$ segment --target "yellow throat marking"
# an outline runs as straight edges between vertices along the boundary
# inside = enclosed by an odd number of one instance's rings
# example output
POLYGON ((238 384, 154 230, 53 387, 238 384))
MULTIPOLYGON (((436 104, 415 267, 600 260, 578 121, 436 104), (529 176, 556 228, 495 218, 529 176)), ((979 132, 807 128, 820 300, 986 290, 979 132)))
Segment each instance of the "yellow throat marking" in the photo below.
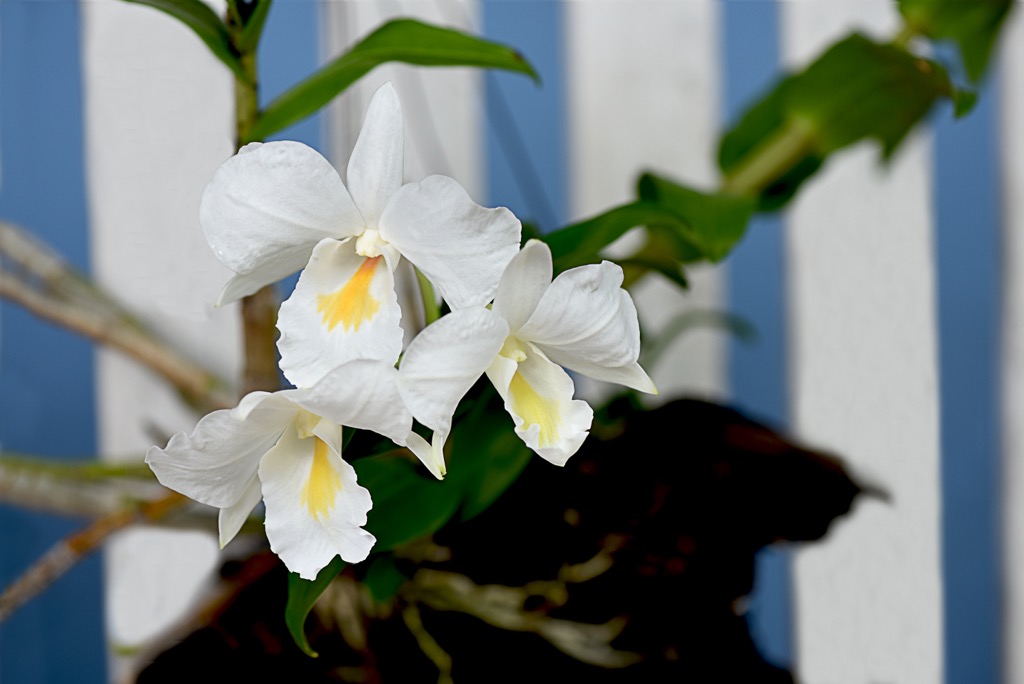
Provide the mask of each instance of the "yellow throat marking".
POLYGON ((346 331, 351 330, 357 331, 362 323, 373 318, 380 306, 380 302, 370 294, 370 288, 375 270, 383 257, 367 258, 345 285, 333 293, 317 296, 317 311, 322 314, 322 322, 331 332, 340 322, 346 331))
POLYGON ((307 507, 311 517, 322 519, 327 517, 333 508, 338 493, 342 487, 341 477, 332 467, 328 458, 329 448, 327 444, 318 437, 314 437, 315 441, 313 461, 310 470, 308 479, 301 492, 301 503, 307 507))
POLYGON ((548 446, 558 441, 559 437, 560 408, 557 402, 541 396, 518 371, 512 377, 509 387, 509 396, 512 410, 524 420, 525 427, 534 424, 539 424, 538 445, 542 447, 548 446))

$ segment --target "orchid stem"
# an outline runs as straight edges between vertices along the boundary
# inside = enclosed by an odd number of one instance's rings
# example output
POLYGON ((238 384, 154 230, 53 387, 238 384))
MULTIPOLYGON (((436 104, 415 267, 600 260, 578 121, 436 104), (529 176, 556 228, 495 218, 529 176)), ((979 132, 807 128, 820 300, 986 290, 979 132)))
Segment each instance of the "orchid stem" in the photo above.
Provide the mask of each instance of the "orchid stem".
MULTIPOLYGON (((274 391, 280 388, 276 348, 276 318, 279 301, 274 285, 270 285, 243 299, 242 308, 245 358, 241 393, 246 394, 255 391, 274 391)), ((236 137, 236 150, 240 149, 259 117, 257 66, 256 61, 256 45, 244 52, 238 58, 248 79, 235 78, 236 137)), ((243 28, 229 12, 228 19, 229 29, 240 35, 243 28)))

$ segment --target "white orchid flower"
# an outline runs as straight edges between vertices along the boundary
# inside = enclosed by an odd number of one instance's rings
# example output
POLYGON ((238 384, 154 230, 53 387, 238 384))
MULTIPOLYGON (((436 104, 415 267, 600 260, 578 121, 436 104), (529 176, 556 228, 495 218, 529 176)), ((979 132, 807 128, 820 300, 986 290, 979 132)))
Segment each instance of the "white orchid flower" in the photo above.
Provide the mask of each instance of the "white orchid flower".
POLYGON ((339 367, 311 388, 252 393, 243 398, 236 408, 214 411, 200 420, 191 435, 176 433, 165 448, 152 447, 145 458, 161 483, 200 502, 220 508, 219 523, 221 547, 233 539, 261 497, 266 504, 265 529, 272 549, 292 572, 310 580, 337 555, 354 564, 366 558, 376 539, 363 528, 372 505, 370 493, 357 483, 354 468, 342 459, 342 425, 373 430, 404 446, 410 437, 427 449, 425 441, 410 431, 413 420, 398 396, 395 367, 385 362, 359 359, 339 367))
POLYGON ((281 370, 296 386, 309 386, 333 368, 353 358, 376 358, 393 362, 400 356, 403 336, 393 274, 402 255, 411 261, 433 284, 453 309, 484 304, 493 297, 502 271, 518 250, 522 225, 506 208, 488 209, 475 204, 455 179, 432 175, 421 182, 402 185, 404 133, 401 107, 395 90, 388 82, 375 92, 347 168, 347 189, 330 163, 314 150, 295 141, 248 145, 221 166, 203 193, 200 216, 204 232, 217 257, 236 273, 222 291, 218 304, 245 296, 305 267, 292 296, 283 304, 279 314, 281 370))
POLYGON ((622 287, 622 268, 610 262, 570 269, 553 280, 551 250, 543 243, 532 239, 509 264, 501 279, 492 308, 474 307, 452 312, 426 328, 407 348, 399 372, 399 391, 415 418, 434 431, 432 454, 436 469, 443 466, 443 449, 457 404, 485 371, 515 422, 515 431, 532 450, 550 462, 561 466, 578 450, 588 433, 594 413, 586 402, 573 399, 574 383, 563 367, 595 379, 618 383, 644 392, 658 393, 653 383, 637 362, 640 348, 637 312, 630 296, 622 287))

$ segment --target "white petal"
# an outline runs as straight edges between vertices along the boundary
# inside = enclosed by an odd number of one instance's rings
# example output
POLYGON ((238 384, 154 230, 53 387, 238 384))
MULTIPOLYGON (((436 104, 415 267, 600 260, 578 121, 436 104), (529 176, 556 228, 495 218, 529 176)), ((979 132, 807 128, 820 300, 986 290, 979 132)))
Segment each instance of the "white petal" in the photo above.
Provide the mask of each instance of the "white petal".
POLYGON ((220 509, 218 518, 219 540, 221 548, 227 545, 237 534, 248 518, 252 511, 262 499, 262 492, 257 473, 254 472, 252 478, 246 487, 240 499, 234 505, 220 509))
POLYGON ((521 223, 507 208, 487 209, 474 203, 463 188, 453 179, 442 176, 431 176, 419 183, 410 183, 400 188, 392 197, 381 217, 379 226, 381 236, 392 244, 436 285, 439 294, 455 309, 487 304, 494 296, 502 273, 518 251, 521 238, 521 223))
POLYGON ((492 310, 507 321, 513 335, 523 326, 533 313, 552 280, 553 268, 550 249, 545 243, 531 239, 511 261, 502 275, 494 300, 492 310))
POLYGON ((404 160, 404 133, 401 106, 393 86, 388 82, 381 86, 372 97, 366 113, 360 133, 349 161, 347 179, 352 195, 366 222, 366 227, 375 227, 390 197, 402 184, 404 160))
POLYGON ((295 390, 286 390, 282 393, 304 408, 336 424, 371 430, 391 439, 402 446, 412 426, 412 416, 400 397, 397 382, 398 371, 389 363, 372 360, 354 360, 333 370, 311 388, 295 390))
MULTIPOLYGON (((572 358, 571 363, 563 363, 558 359, 562 356, 553 351, 547 355, 557 363, 570 368, 574 371, 594 379, 618 384, 650 394, 658 394, 659 392, 655 384, 638 363, 634 363, 618 367, 607 367, 582 361, 578 358, 572 358)), ((545 348, 541 347, 545 351, 549 351, 545 348)))
POLYGON ((392 272, 385 256, 369 259, 355 254, 352 241, 325 240, 317 245, 292 294, 281 306, 278 321, 280 336, 278 346, 281 356, 280 367, 286 378, 298 387, 310 387, 339 365, 357 358, 378 359, 394 365, 401 351, 403 334, 392 272))
POLYGON ((574 388, 572 380, 564 370, 547 359, 539 350, 527 343, 527 358, 517 364, 505 356, 498 356, 486 373, 504 400, 506 409, 512 416, 516 426, 515 431, 532 450, 549 462, 561 466, 577 451, 587 437, 594 414, 586 402, 572 399, 574 388))
POLYGON ((430 444, 422 437, 415 433, 411 433, 406 437, 407 446, 427 468, 434 477, 440 480, 444 479, 446 472, 443 449, 448 435, 444 432, 435 431, 430 444))
POLYGON ((298 408, 274 395, 261 393, 247 403, 247 415, 240 417, 232 410, 217 410, 203 417, 190 435, 176 433, 165 448, 151 447, 147 453, 146 461, 162 484, 202 503, 221 508, 233 506, 244 496, 262 457, 277 441, 285 427, 293 420, 298 408))
POLYGON ((338 554, 349 564, 365 560, 376 539, 361 527, 366 524, 366 515, 372 505, 369 491, 357 484, 355 472, 332 447, 315 437, 300 439, 294 430, 286 430, 277 445, 267 453, 261 462, 259 472, 266 509, 266 532, 272 549, 291 571, 310 581, 338 554))
POLYGON ((205 189, 200 204, 200 221, 208 242, 218 259, 237 274, 251 277, 226 289, 221 298, 222 303, 256 290, 302 268, 315 244, 325 237, 345 238, 361 229, 364 222, 335 170, 319 153, 300 143, 285 141, 248 146, 221 166, 205 189))
POLYGON ((417 421, 446 437, 450 430, 452 417, 459 402, 489 366, 500 350, 508 333, 508 327, 502 319, 482 306, 450 312, 426 328, 413 340, 403 357, 398 376, 401 396, 417 421))
POLYGON ((342 425, 325 418, 321 418, 321 420, 315 424, 312 431, 314 435, 326 443, 328 446, 339 454, 342 454, 342 434, 343 430, 342 425))
POLYGON ((308 252, 303 261, 293 268, 294 263, 286 260, 281 260, 270 262, 264 267, 247 274, 237 274, 230 279, 222 289, 214 306, 219 307, 255 293, 265 286, 289 275, 302 268, 308 260, 308 252))
POLYGON ((545 292, 533 314, 517 333, 518 337, 535 343, 554 362, 569 369, 597 379, 619 382, 626 380, 628 386, 644 391, 654 391, 653 385, 644 373, 633 370, 640 352, 639 326, 635 307, 629 294, 621 286, 623 277, 621 267, 606 261, 598 265, 589 265, 571 269, 559 275, 545 292))

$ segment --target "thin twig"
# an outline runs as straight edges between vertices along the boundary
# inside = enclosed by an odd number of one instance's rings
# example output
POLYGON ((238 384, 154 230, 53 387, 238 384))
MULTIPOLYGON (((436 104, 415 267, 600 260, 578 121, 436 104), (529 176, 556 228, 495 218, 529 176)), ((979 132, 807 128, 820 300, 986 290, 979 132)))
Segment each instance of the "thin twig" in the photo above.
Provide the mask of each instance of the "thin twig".
POLYGON ((18 304, 42 319, 78 333, 89 339, 118 350, 143 364, 171 383, 191 406, 203 413, 234 405, 234 396, 225 381, 183 356, 150 332, 130 313, 46 247, 12 224, 0 222, 0 255, 8 265, 6 272, 0 273, 0 297, 18 304))
POLYGON ((434 665, 438 670, 438 684, 453 684, 452 673, 452 658, 440 645, 427 630, 423 624, 419 609, 415 603, 411 603, 402 610, 402 617, 408 629, 415 639, 421 651, 434 665))
POLYGON ((158 499, 141 504, 125 507, 118 511, 98 519, 82 530, 66 538, 53 546, 0 595, 0 622, 4 621, 26 602, 41 592, 87 555, 98 548, 114 533, 132 524, 157 521, 188 502, 187 498, 176 492, 171 492, 158 499))
POLYGON ((523 587, 512 587, 501 585, 478 585, 465 575, 422 567, 403 588, 403 596, 411 603, 419 603, 441 611, 454 611, 473 616, 492 626, 505 630, 532 633, 541 637, 563 652, 579 661, 607 668, 621 668, 634 664, 643 658, 640 654, 616 649, 611 645, 625 627, 625 618, 619 617, 602 624, 589 624, 554 618, 543 612, 526 610, 527 599, 535 595, 554 596, 556 603, 564 603, 565 584, 561 581, 533 582, 523 587))
MULTIPOLYGON (((123 511, 126 505, 139 506, 160 496, 166 490, 158 484, 151 470, 143 463, 67 462, 30 455, 12 455, 8 453, 0 454, 0 503, 57 515, 98 519, 123 511)), ((166 528, 207 532, 214 536, 218 528, 217 509, 194 502, 150 523, 166 528)), ((263 534, 262 516, 257 514, 248 519, 239 534, 263 534)))

